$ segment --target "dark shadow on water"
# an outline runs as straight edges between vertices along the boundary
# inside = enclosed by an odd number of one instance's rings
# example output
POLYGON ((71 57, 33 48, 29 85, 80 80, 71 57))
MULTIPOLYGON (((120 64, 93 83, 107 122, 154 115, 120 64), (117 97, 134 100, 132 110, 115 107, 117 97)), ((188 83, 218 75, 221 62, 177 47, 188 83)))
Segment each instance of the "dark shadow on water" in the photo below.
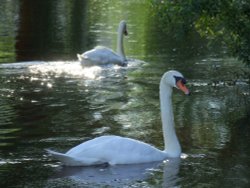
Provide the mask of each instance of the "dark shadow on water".
POLYGON ((158 173, 162 174, 163 173, 162 177, 163 187, 175 186, 178 181, 178 176, 181 159, 172 159, 162 162, 156 162, 139 164, 123 165, 114 165, 116 166, 103 165, 83 167, 61 167, 54 175, 51 179, 65 178, 69 178, 81 184, 83 183, 89 185, 96 185, 96 184, 100 185, 117 186, 132 185, 136 183, 140 183, 147 180, 152 178, 153 180, 155 175, 158 178, 158 173))
POLYGON ((249 173, 250 157, 249 159, 250 152, 248 144, 250 140, 250 126, 249 128, 250 120, 249 113, 248 116, 240 119, 236 121, 232 124, 231 133, 231 138, 230 140, 220 154, 219 159, 219 166, 223 169, 221 174, 223 176, 218 183, 219 188, 222 185, 226 187, 249 187, 250 171, 249 173))

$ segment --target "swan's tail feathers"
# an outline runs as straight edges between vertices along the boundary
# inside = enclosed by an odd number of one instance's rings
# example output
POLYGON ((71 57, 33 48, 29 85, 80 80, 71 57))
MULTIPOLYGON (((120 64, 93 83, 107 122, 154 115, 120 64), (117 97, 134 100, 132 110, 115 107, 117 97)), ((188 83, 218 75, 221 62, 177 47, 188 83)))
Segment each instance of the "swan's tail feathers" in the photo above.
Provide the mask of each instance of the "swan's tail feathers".
POLYGON ((78 60, 81 61, 83 60, 83 56, 81 54, 77 54, 78 60))
POLYGON ((101 164, 106 163, 106 161, 101 160, 98 158, 91 158, 83 157, 80 159, 75 157, 69 156, 69 155, 57 152, 47 149, 46 150, 47 152, 55 158, 61 162, 66 166, 85 166, 101 164))
POLYGON ((47 152, 55 158, 60 161, 66 166, 83 166, 84 164, 80 161, 75 158, 72 157, 67 155, 68 154, 64 154, 57 152, 47 149, 46 150, 47 152))

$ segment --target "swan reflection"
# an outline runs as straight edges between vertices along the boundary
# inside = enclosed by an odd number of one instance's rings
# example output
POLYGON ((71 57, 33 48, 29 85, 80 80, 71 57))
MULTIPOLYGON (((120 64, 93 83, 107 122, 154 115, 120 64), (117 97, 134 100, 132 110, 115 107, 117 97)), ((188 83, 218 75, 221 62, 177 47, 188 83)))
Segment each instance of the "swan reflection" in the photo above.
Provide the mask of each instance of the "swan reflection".
POLYGON ((117 165, 113 166, 105 165, 90 166, 84 167, 60 167, 57 172, 52 178, 54 179, 63 178, 69 178, 79 184, 92 185, 92 186, 96 185, 121 187, 123 186, 143 183, 148 179, 154 178, 156 175, 159 180, 159 173, 163 174, 162 177, 162 187, 176 186, 179 180, 178 174, 181 160, 179 157, 175 159, 170 159, 166 161, 162 162, 157 162, 137 164, 125 165, 117 165))

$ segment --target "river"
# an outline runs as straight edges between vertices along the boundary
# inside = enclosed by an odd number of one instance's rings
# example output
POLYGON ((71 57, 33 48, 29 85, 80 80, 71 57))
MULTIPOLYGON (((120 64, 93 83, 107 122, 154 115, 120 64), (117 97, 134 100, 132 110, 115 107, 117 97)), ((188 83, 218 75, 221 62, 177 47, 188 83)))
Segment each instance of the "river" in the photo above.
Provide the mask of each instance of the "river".
POLYGON ((53 1, 45 0, 32 2, 13 0, 0 3, 0 135, 0 187, 248 187, 250 183, 249 160, 250 151, 249 146, 250 137, 249 118, 249 69, 235 58, 229 56, 224 47, 219 46, 211 48, 206 47, 208 42, 201 38, 194 32, 176 37, 165 35, 155 21, 152 8, 147 1, 114 1, 110 0, 82 1, 53 1), (63 152, 84 141, 103 135, 118 135, 134 138, 151 144, 160 149, 164 148, 160 115, 159 94, 159 82, 163 73, 171 69, 180 70, 187 80, 187 86, 192 92, 191 96, 185 96, 178 90, 174 89, 173 102, 176 131, 182 147, 182 151, 186 157, 145 164, 109 166, 105 165, 89 167, 65 167, 46 153, 48 148, 63 152), (104 45, 116 50, 116 31, 120 20, 127 20, 128 34, 124 39, 124 46, 128 62, 127 68, 113 65, 82 67, 77 59, 76 53, 81 53, 97 45, 104 45))

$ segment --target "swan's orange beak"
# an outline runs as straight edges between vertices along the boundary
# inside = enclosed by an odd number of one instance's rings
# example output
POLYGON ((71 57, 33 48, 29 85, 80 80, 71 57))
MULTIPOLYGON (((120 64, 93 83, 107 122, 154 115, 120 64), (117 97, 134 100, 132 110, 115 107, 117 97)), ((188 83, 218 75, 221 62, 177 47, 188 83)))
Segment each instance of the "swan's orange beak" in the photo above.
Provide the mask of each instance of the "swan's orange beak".
POLYGON ((187 95, 190 95, 190 91, 189 90, 182 81, 181 79, 177 81, 176 86, 181 90, 187 95))

